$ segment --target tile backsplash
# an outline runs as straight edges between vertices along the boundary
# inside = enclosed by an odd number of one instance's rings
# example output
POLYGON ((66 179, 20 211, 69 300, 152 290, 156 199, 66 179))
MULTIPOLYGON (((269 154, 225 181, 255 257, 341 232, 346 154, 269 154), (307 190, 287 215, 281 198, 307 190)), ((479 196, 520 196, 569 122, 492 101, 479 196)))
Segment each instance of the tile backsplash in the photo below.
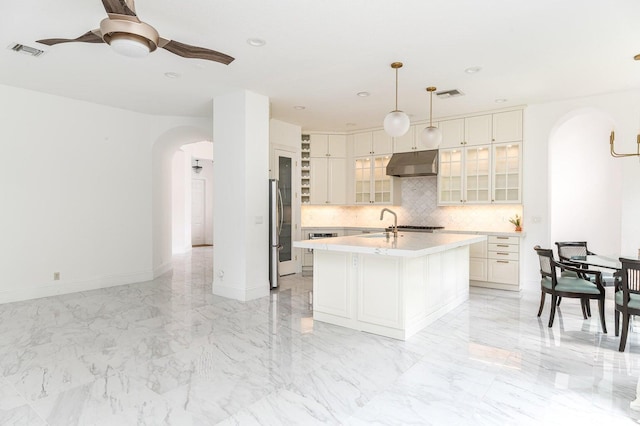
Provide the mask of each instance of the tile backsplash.
MULTIPOLYGON (((437 207, 437 177, 424 177, 401 178, 402 206, 387 206, 398 214, 398 225, 443 226, 448 229, 465 230, 497 231, 501 232, 514 230, 513 225, 506 220, 516 214, 522 215, 522 205, 474 205, 437 207)), ((385 227, 393 223, 393 216, 385 214, 383 222, 379 219, 381 209, 385 206, 310 206, 302 205, 301 218, 302 227, 385 227)))

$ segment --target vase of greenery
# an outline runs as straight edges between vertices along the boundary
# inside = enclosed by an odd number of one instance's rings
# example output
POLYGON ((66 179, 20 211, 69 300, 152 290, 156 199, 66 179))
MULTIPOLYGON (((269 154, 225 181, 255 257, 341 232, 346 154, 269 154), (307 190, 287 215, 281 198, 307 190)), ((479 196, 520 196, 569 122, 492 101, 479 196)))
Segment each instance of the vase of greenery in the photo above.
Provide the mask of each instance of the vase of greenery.
POLYGON ((515 217, 509 219, 509 222, 513 224, 515 227, 515 231, 518 232, 522 231, 521 222, 521 217, 517 214, 516 213, 515 217))

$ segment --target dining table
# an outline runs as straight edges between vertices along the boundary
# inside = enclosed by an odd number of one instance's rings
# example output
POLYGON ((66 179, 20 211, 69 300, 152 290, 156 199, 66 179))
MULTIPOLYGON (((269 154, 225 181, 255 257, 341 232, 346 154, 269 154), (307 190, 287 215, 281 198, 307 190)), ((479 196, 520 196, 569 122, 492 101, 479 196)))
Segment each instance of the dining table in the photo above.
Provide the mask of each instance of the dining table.
POLYGON ((573 256, 569 259, 573 262, 589 266, 591 266, 619 271, 622 267, 619 257, 614 256, 594 255, 587 255, 585 256, 573 256))
MULTIPOLYGON (((635 257, 629 256, 614 256, 592 255, 587 255, 585 256, 575 256, 571 257, 571 261, 577 263, 589 266, 614 270, 617 272, 622 270, 622 264, 619 259, 621 258, 630 259, 635 259, 635 257)), ((635 399, 630 402, 630 408, 634 410, 640 410, 640 376, 636 386, 636 392, 635 399)), ((613 284, 615 284, 615 280, 613 280, 613 284)), ((640 259, 640 252, 638 257, 640 259)))

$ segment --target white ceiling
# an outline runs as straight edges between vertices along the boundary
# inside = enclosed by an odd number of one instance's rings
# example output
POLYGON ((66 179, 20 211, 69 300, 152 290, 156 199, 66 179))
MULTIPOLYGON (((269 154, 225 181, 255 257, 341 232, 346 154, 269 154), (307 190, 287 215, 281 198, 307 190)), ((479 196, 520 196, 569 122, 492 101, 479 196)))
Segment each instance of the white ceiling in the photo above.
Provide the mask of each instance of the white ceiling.
POLYGON ((380 126, 384 117, 394 106, 394 72, 389 65, 396 60, 406 64, 399 72, 399 107, 417 121, 428 117, 427 86, 461 90, 466 96, 447 99, 434 98, 434 116, 443 116, 640 88, 640 63, 632 59, 640 50, 639 0, 190 0, 136 0, 138 17, 156 28, 163 37, 217 50, 237 58, 229 66, 202 60, 181 58, 161 49, 144 59, 132 59, 113 53, 106 44, 68 43, 50 47, 35 43, 36 39, 57 37, 74 38, 97 26, 106 15, 100 0, 27 0, 2 2, 0 26, 0 46, 21 43, 47 51, 37 58, 0 48, 0 83, 152 114, 195 116, 211 116, 211 100, 218 94, 244 88, 270 97, 273 117, 301 125, 304 130, 330 130, 341 131, 380 126), (268 43, 258 49, 245 42, 250 38, 262 38, 268 43), (482 66, 477 74, 466 74, 465 67, 482 66), (166 79, 165 72, 181 73, 180 79, 166 79), (355 94, 367 90, 372 96, 363 99, 355 94), (497 98, 508 99, 505 104, 494 103, 497 98), (297 105, 305 105, 304 111, 292 108, 297 105))

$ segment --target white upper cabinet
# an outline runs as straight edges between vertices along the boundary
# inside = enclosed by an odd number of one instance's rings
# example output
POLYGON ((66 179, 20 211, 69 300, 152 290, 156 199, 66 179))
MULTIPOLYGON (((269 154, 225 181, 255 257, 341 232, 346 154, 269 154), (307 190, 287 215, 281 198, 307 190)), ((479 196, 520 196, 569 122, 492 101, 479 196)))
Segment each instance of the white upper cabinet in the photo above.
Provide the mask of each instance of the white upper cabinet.
POLYGON ((328 135, 328 152, 329 156, 343 158, 347 158, 347 139, 346 135, 328 135))
POLYGON ((310 204, 318 205, 337 204, 346 204, 347 200, 346 193, 346 181, 347 177, 346 170, 346 159, 334 157, 316 157, 312 157, 310 161, 311 162, 310 173, 310 204))
MULTIPOLYGON (((416 151, 427 150, 427 148, 422 141, 422 132, 429 124, 423 124, 421 125, 413 125, 405 135, 397 138, 393 138, 394 143, 393 148, 393 153, 411 152, 416 151)), ((433 127, 439 127, 439 123, 433 122, 433 127)))
POLYGON ((362 133, 357 133, 353 135, 353 157, 369 156, 371 155, 372 147, 372 132, 364 132, 362 133))
POLYGON ((391 154, 393 150, 393 139, 383 130, 373 131, 372 138, 372 155, 382 155, 391 154))
POLYGON ((416 126, 410 126, 409 131, 405 135, 398 137, 393 138, 393 153, 410 152, 415 150, 415 134, 416 126))
POLYGON ((464 138, 466 146, 473 146, 490 144, 492 141, 492 117, 492 114, 482 115, 464 118, 465 126, 464 138))
POLYGON ((442 148, 453 148, 458 147, 464 144, 464 132, 465 128, 464 119, 455 119, 453 120, 444 120, 439 122, 439 127, 441 131, 442 135, 442 140, 440 146, 442 148))
POLYGON ((358 133, 354 134, 353 143, 353 157, 362 157, 366 156, 391 154, 393 151, 393 139, 382 130, 377 131, 358 133))
POLYGON ((456 119, 440 121, 439 126, 442 132, 443 138, 440 148, 453 148, 461 146, 476 146, 494 143, 516 142, 522 140, 522 110, 510 111, 472 116, 456 119))
POLYGON ((345 135, 312 134, 310 137, 310 151, 311 157, 319 158, 320 157, 333 157, 346 158, 347 148, 346 139, 345 135))
POLYGON ((522 110, 517 110, 511 111, 493 114, 493 143, 500 143, 521 141, 523 137, 522 118, 523 113, 522 110))

